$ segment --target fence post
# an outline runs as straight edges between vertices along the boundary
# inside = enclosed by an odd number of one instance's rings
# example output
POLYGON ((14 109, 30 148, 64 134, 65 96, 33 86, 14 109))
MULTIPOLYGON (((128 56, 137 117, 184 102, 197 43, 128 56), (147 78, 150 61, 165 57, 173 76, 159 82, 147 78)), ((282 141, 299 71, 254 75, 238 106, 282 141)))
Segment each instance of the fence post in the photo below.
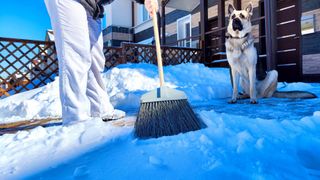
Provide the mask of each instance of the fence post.
POLYGON ((161 22, 162 36, 161 41, 162 45, 165 45, 166 43, 166 17, 165 10, 166 4, 167 4, 169 0, 161 0, 161 22))
POLYGON ((241 0, 233 0, 234 5, 235 9, 240 10, 241 8, 241 0))
POLYGON ((201 20, 201 28, 200 26, 201 32, 201 48, 203 52, 202 62, 203 62, 207 61, 208 55, 208 50, 207 48, 208 44, 208 40, 207 42, 205 33, 207 32, 208 28, 208 0, 200 0, 200 4, 201 20))
POLYGON ((265 2, 264 0, 265 6, 264 5, 265 14, 265 18, 266 38, 266 45, 267 65, 267 69, 268 71, 276 69, 277 61, 276 57, 277 49, 277 27, 276 22, 277 24, 276 12, 277 8, 277 4, 276 0, 266 0, 265 2))
POLYGON ((127 44, 123 43, 121 43, 121 50, 119 52, 119 60, 121 63, 122 64, 126 64, 127 62, 126 54, 127 46, 126 48, 127 44))
MULTIPOLYGON (((225 27, 225 0, 219 0, 218 5, 218 27, 221 28, 225 27)), ((223 47, 225 47, 224 42, 225 44, 225 32, 223 29, 219 34, 220 38, 219 36, 219 46, 220 46, 219 48, 220 52, 223 52, 225 48, 223 47)))

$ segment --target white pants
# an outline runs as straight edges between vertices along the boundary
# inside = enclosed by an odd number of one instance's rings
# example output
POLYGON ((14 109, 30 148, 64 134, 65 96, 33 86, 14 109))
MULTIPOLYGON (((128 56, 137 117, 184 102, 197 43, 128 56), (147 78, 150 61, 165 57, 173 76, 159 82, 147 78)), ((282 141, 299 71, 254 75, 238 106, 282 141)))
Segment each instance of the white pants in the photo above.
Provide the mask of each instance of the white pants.
POLYGON ((45 0, 46 5, 51 19, 51 23, 54 31, 55 39, 55 43, 59 60, 60 96, 62 107, 62 114, 63 122, 67 124, 74 121, 85 120, 91 117, 101 117, 112 113, 114 109, 110 102, 109 97, 106 92, 104 83, 101 74, 104 69, 105 59, 103 52, 103 39, 100 20, 94 20, 91 16, 87 14, 85 9, 79 2, 78 0, 45 0))

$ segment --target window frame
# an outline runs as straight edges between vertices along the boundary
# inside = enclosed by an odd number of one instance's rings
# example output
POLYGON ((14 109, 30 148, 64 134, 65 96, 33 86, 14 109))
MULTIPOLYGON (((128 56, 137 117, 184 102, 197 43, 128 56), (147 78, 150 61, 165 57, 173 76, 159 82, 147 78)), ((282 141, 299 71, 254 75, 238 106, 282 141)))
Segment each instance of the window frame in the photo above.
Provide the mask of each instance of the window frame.
POLYGON ((301 35, 305 35, 315 33, 316 31, 316 27, 315 14, 310 14, 312 15, 302 15, 301 18, 301 35), (307 22, 308 23, 307 21, 311 22, 312 28, 303 30, 303 22, 307 22))
MULTIPOLYGON (((180 38, 180 28, 184 28, 183 29, 186 35, 184 36, 188 36, 187 35, 186 25, 189 23, 190 24, 189 31, 190 36, 189 37, 193 36, 192 35, 192 23, 191 25, 192 21, 191 14, 185 16, 181 18, 180 18, 176 21, 177 25, 177 41, 179 41, 179 40, 187 38, 188 37, 180 38)), ((191 37, 188 43, 188 40, 183 41, 178 43, 180 45, 178 46, 185 47, 192 47, 192 40, 191 37), (189 46, 187 45, 189 42, 189 46)))
POLYGON ((151 18, 147 10, 146 10, 144 5, 139 4, 139 19, 141 23, 145 22, 151 19, 151 18), (143 13, 147 13, 147 17, 145 20, 145 14, 143 13))

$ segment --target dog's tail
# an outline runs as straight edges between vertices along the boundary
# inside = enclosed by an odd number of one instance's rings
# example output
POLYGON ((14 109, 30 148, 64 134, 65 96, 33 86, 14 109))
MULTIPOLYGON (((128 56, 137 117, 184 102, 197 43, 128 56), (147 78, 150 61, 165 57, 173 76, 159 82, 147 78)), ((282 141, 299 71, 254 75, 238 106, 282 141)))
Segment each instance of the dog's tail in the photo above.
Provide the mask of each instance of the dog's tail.
POLYGON ((273 97, 278 98, 282 98, 299 99, 307 99, 316 98, 318 97, 314 94, 309 92, 303 91, 275 91, 273 95, 271 96, 273 97))

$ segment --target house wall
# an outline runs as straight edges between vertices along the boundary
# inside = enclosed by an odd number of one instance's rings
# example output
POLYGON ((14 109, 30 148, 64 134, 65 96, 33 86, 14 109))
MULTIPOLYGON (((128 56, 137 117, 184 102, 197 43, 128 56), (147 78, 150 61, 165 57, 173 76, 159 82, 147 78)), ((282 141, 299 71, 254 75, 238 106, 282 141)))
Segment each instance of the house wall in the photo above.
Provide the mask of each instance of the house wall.
POLYGON ((133 37, 131 32, 132 22, 132 1, 130 0, 118 0, 106 6, 105 7, 106 21, 105 23, 107 27, 103 30, 104 42, 106 46, 118 46, 124 41, 128 42, 127 41, 131 42, 133 41, 133 37))
POLYGON ((136 42, 138 43, 146 40, 151 38, 153 35, 153 31, 152 27, 153 27, 151 19, 148 20, 143 22, 141 19, 141 7, 143 7, 143 5, 136 3, 134 3, 134 19, 133 34, 134 42, 136 42))
MULTIPOLYGON (((46 74, 53 74, 56 69, 58 69, 58 63, 53 63, 56 61, 57 57, 56 53, 54 53, 52 48, 49 48, 45 46, 42 48, 46 49, 45 52, 45 54, 41 54, 40 58, 42 62, 40 65, 40 69, 45 71, 46 74), (46 55, 50 55, 50 58, 46 57, 46 55), (50 66, 49 68, 47 67, 50 66)), ((46 34, 45 41, 53 41, 55 40, 54 35, 52 30, 47 30, 46 34)), ((31 65, 32 66, 33 66, 32 62, 31 65)))
POLYGON ((318 9, 316 9, 308 11, 302 13, 302 16, 313 15, 314 17, 315 32, 310 34, 304 35, 303 38, 303 54, 307 54, 320 53, 320 45, 319 47, 318 43, 314 43, 315 41, 319 42, 320 40, 320 8, 318 9))
POLYGON ((314 15, 314 26, 315 32, 309 34, 303 35, 302 40, 303 68, 303 74, 320 74, 320 48, 319 44, 320 40, 320 1, 318 0, 301 0, 302 6, 302 16, 314 15))

